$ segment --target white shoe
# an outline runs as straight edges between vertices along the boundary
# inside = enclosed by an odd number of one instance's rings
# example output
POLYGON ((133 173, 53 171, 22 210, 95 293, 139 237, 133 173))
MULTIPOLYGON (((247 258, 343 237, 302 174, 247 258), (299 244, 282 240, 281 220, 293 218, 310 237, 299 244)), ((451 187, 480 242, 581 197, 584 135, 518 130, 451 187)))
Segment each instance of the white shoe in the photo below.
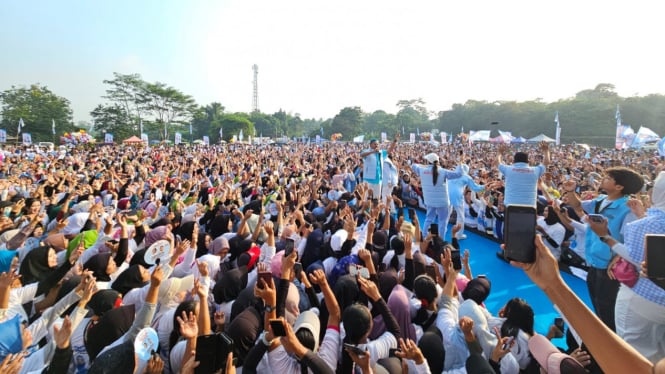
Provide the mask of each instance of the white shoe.
POLYGON ((460 234, 462 235, 457 235, 456 237, 458 240, 462 240, 467 239, 467 236, 464 234, 460 234))

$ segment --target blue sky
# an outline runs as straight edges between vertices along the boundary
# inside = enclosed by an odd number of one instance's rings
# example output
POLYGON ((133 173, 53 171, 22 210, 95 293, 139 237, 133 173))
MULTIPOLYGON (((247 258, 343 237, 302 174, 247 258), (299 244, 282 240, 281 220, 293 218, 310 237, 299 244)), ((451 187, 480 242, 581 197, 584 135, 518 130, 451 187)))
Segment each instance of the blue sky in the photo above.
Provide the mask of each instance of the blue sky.
POLYGON ((113 72, 140 73, 145 80, 165 82, 194 97, 200 105, 219 100, 229 111, 251 111, 252 64, 259 64, 259 109, 269 113, 282 109, 308 117, 330 118, 346 106, 357 105, 367 112, 381 109, 395 113, 397 100, 422 97, 430 110, 438 111, 468 100, 527 100, 539 98, 552 102, 601 83, 613 83, 622 97, 665 92, 665 54, 660 50, 665 24, 659 18, 664 7, 657 1, 578 1, 538 2, 518 0, 461 2, 418 0, 409 1, 345 0, 326 2, 308 0, 176 1, 42 1, 27 0, 0 2, 0 89, 40 82, 71 101, 75 120, 88 120, 90 110, 103 101, 104 79, 110 79, 113 72))

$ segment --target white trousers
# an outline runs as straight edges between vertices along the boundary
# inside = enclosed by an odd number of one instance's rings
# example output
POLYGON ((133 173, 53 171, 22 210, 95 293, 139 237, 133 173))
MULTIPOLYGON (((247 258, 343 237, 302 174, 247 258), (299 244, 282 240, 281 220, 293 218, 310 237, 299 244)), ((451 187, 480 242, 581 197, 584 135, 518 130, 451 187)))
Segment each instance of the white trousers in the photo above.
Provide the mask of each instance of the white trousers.
POLYGON ((640 296, 634 292, 628 287, 622 284, 617 297, 615 309, 615 315, 616 331, 618 335, 645 357, 649 360, 654 363, 665 357, 665 306, 654 303, 640 296))

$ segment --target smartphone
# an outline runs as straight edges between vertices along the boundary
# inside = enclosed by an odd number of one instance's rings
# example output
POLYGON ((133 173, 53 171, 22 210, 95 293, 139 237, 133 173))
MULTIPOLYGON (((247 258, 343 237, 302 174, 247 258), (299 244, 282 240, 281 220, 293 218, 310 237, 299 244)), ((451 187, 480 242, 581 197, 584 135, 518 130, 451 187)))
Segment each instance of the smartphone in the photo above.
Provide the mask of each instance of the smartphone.
POLYGON ((416 213, 414 208, 408 208, 408 216, 410 220, 411 221, 413 222, 415 218, 416 213))
POLYGON ((195 373, 200 374, 206 374, 215 372, 226 367, 226 360, 229 352, 233 351, 234 347, 233 341, 229 336, 224 333, 220 334, 203 335, 197 337, 197 344, 195 360, 199 362, 199 366, 195 368, 195 373))
POLYGON ((281 319, 271 319, 269 322, 274 336, 277 337, 286 336, 286 332, 285 328, 281 319))
POLYGON ((451 250, 452 263, 455 270, 460 270, 462 269, 461 256, 460 250, 454 249, 455 250, 451 250))
POLYGON ((269 285, 272 279, 272 273, 267 271, 268 272, 258 272, 258 278, 257 285, 259 288, 263 288, 262 285, 262 283, 260 281, 261 279, 265 281, 267 285, 268 283, 269 285))
POLYGON ((502 346, 502 350, 508 350, 510 347, 512 343, 515 338, 512 336, 510 336, 502 346))
POLYGON ((343 345, 345 349, 347 349, 359 356, 363 356, 367 353, 364 350, 354 345, 348 343, 344 343, 343 345))
POLYGON ((433 279, 435 282, 436 280, 436 269, 433 267, 437 265, 426 265, 425 269, 426 273, 426 275, 433 279))
POLYGON ((647 234, 646 237, 646 250, 645 257, 647 264, 647 271, 649 278, 665 278, 665 235, 647 234))
POLYGON ((605 221, 605 217, 603 215, 599 214, 588 214, 587 216, 590 221, 597 223, 602 223, 605 221))
POLYGON ((301 280, 300 279, 302 270, 302 263, 296 262, 294 265, 295 279, 301 280))
POLYGON ((432 236, 438 236, 438 224, 433 223, 433 224, 430 225, 430 232, 432 236))
POLYGON ((511 205, 506 208, 505 219, 504 237, 505 245, 505 257, 510 260, 525 263, 533 263, 535 260, 536 250, 534 242, 535 238, 536 216, 536 211, 535 207, 523 205, 511 205))
POLYGON ((285 250, 284 257, 286 257, 290 256, 294 249, 294 241, 293 239, 289 239, 287 238, 285 242, 285 250))

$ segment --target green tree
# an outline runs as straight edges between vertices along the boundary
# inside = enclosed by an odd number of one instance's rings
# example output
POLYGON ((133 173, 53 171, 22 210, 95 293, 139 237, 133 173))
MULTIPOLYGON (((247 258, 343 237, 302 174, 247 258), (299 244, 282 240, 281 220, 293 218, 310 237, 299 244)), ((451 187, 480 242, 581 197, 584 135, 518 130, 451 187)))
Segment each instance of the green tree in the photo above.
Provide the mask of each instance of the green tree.
POLYGON ((196 138, 200 138, 203 136, 209 136, 210 140, 218 139, 218 131, 221 126, 221 119, 224 113, 224 106, 220 103, 214 102, 202 107, 197 107, 192 114, 192 118, 193 130, 196 138), (217 129, 215 133, 214 129, 217 129))
MULTIPOLYGON (((235 135, 237 137, 242 129, 244 136, 246 141, 249 135, 254 133, 254 127, 252 123, 249 119, 247 114, 243 113, 235 113, 233 114, 226 114, 221 117, 220 123, 223 129, 224 136, 224 140, 229 140, 235 135)), ((215 129, 218 133, 219 128, 215 129)))
POLYGON ((276 137, 279 126, 279 120, 273 116, 264 113, 258 112, 251 112, 249 119, 253 124, 257 136, 272 137, 276 137))
POLYGON ((94 109, 89 113, 95 122, 95 132, 99 134, 110 133, 114 135, 114 139, 121 140, 136 134, 131 127, 127 126, 130 120, 125 108, 117 104, 109 104, 105 105, 101 104, 94 109))
POLYGON ((145 97, 148 101, 147 107, 150 109, 155 118, 155 122, 163 126, 164 130, 164 136, 168 138, 168 131, 171 126, 176 126, 176 129, 182 131, 188 129, 182 125, 189 124, 196 110, 195 100, 190 96, 185 94, 178 90, 163 83, 157 82, 155 83, 148 83, 145 88, 145 97))
POLYGON ((360 107, 345 107, 333 118, 329 126, 324 127, 324 137, 329 138, 332 133, 342 133, 343 139, 347 140, 351 139, 359 134, 363 133, 362 125, 364 121, 363 117, 363 113, 360 107))
POLYGON ((52 141, 54 137, 52 133, 52 120, 56 125, 56 136, 60 136, 65 132, 70 132, 76 129, 73 123, 73 116, 69 100, 54 93, 45 86, 34 84, 28 87, 13 87, 0 93, 0 98, 2 118, 2 127, 7 130, 8 135, 13 136, 17 135, 19 119, 23 119, 25 126, 20 133, 31 133, 33 142, 44 141, 52 141))
POLYGON ((114 72, 114 78, 110 80, 104 80, 103 83, 108 85, 106 93, 103 97, 116 105, 121 107, 125 112, 128 119, 127 124, 131 124, 136 129, 138 128, 140 121, 149 117, 150 111, 149 105, 150 101, 147 95, 147 83, 142 79, 140 74, 122 74, 114 72))
POLYGON ((396 120, 395 115, 389 114, 382 110, 378 110, 374 112, 365 116, 365 121, 363 125, 363 128, 368 135, 374 137, 378 137, 381 132, 386 132, 387 134, 391 134, 398 130, 401 134, 401 128, 398 129, 395 123, 396 120))
POLYGON ((420 98, 416 99, 408 100, 401 100, 396 104, 399 109, 395 119, 395 127, 390 129, 389 133, 393 133, 399 131, 401 132, 403 127, 405 133, 421 131, 427 131, 430 127, 429 117, 430 113, 425 106, 425 102, 420 98))

